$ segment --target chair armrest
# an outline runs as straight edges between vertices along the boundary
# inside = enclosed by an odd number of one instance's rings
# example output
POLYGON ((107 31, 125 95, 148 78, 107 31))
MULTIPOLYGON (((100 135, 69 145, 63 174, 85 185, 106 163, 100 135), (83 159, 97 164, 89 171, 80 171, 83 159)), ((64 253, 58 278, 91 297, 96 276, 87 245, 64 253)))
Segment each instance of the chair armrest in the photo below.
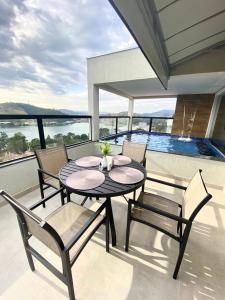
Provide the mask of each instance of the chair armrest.
POLYGON ((30 207, 28 208, 31 210, 33 210, 39 206, 43 204, 53 197, 59 193, 61 193, 62 192, 64 188, 61 188, 53 192, 49 195, 41 200, 34 204, 30 207))
POLYGON ((59 180, 59 177, 53 174, 48 172, 41 169, 38 169, 38 172, 43 173, 58 180, 59 180))
POLYGON ((136 201, 132 199, 129 199, 129 203, 130 202, 136 206, 137 206, 161 215, 166 217, 172 219, 181 223, 187 224, 190 221, 184 218, 167 212, 149 205, 136 201))
POLYGON ((166 185, 176 188, 180 189, 185 190, 188 188, 177 184, 176 184, 168 182, 158 179, 150 177, 146 177, 146 181, 147 180, 155 182, 166 185))
POLYGON ((85 223, 77 234, 65 245, 64 250, 65 252, 69 251, 80 238, 85 232, 94 221, 100 214, 106 206, 106 202, 108 201, 105 201, 96 212, 94 212, 90 219, 85 223))

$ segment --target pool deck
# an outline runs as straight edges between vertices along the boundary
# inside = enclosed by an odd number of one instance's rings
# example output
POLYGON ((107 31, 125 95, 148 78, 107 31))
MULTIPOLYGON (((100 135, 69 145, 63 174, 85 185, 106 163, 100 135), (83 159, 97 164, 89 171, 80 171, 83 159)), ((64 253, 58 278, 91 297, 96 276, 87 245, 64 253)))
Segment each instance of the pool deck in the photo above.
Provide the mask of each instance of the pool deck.
MULTIPOLYGON (((206 300, 210 299, 219 300, 225 299, 225 237, 225 195, 222 191, 210 188, 213 198, 198 215, 193 227, 179 275, 177 281, 171 278, 178 252, 178 244, 165 235, 143 225, 136 223, 132 224, 131 231, 130 251, 126 254, 124 247, 126 225, 127 203, 122 197, 114 197, 112 202, 118 239, 118 245, 114 248, 110 247, 110 253, 105 253, 104 238, 104 228, 100 229, 94 236, 80 256, 73 268, 73 277, 77 299, 82 300, 126 300, 146 300, 150 299, 157 300, 184 300, 191 299, 206 300)), ((9 300, 49 300, 53 299, 62 300, 68 299, 67 289, 59 280, 35 260, 36 272, 31 272, 29 268, 23 247, 15 214, 7 204, 0 208, 0 236, 1 240, 0 255, 0 299, 9 300)), ((35 211, 39 216, 44 217, 60 206, 60 199, 57 197, 49 201, 45 209, 41 207, 35 211)), ((161 189, 157 184, 145 187, 156 194, 160 192, 174 199, 181 196, 172 188, 161 189)), ((29 206, 41 198, 38 189, 18 200, 29 206)), ((44 246, 34 241, 34 245, 48 258, 60 267, 58 259, 52 252, 47 250, 44 246)), ((95 210, 98 205, 95 201, 87 203, 87 206, 95 210)), ((72 200, 79 203, 82 199, 73 195, 72 200)), ((174 180, 168 179, 169 181, 179 183, 174 180)))

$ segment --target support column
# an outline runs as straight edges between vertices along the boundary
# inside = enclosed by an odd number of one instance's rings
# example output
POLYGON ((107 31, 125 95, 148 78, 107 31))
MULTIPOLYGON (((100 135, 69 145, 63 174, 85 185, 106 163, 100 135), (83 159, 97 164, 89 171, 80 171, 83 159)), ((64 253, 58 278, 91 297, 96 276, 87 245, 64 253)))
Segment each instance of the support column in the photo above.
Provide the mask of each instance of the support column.
POLYGON ((128 130, 131 131, 132 127, 133 109, 134 111, 134 99, 132 98, 129 99, 128 108, 128 115, 130 118, 129 126, 128 130))
POLYGON ((211 138, 213 133, 217 117, 221 101, 222 96, 225 94, 225 87, 215 94, 215 96, 210 116, 206 133, 206 138, 211 138))
POLYGON ((92 139, 93 141, 97 141, 99 138, 99 87, 91 83, 89 83, 88 88, 88 111, 91 116, 92 116, 92 139))

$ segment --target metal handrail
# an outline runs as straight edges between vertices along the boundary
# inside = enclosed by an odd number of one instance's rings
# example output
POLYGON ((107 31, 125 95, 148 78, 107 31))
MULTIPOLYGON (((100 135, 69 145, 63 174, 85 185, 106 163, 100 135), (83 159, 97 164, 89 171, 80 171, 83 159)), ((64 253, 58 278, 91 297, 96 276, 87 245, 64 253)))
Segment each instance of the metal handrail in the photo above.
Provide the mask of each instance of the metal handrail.
POLYGON ((58 119, 56 118, 60 119, 75 118, 83 119, 88 118, 92 118, 92 116, 90 115, 21 115, 16 115, 0 114, 0 120, 3 119, 12 119, 10 120, 17 119, 58 119))
POLYGON ((149 130, 147 131, 152 132, 152 121, 156 119, 161 120, 172 120, 175 118, 171 117, 159 117, 155 116, 151 117, 143 116, 145 117, 137 116, 133 116, 132 119, 131 130, 133 130, 133 119, 145 119, 149 120, 149 130))
MULTIPOLYGON (((32 120, 37 121, 37 126, 40 144, 41 148, 44 149, 46 148, 46 142, 45 138, 43 120, 50 119, 88 119, 91 121, 92 117, 91 115, 35 115, 31 115, 5 114, 0 114, 0 121, 3 120, 32 120)), ((92 139, 92 121, 91 123, 90 121, 89 141, 93 140, 92 139)), ((13 159, 6 162, 11 162, 15 160, 13 159)), ((5 162, 0 163, 0 164, 4 164, 5 162)), ((16 161, 20 159, 15 159, 16 161)), ((66 145, 69 146, 71 145, 66 145)))
MULTIPOLYGON (((125 118, 129 120, 130 123, 130 116, 117 116, 105 115, 101 115, 100 114, 99 119, 115 119, 116 121, 116 125, 114 129, 115 130, 115 134, 118 134, 118 119, 123 119, 125 118)), ((129 127, 129 122, 128 124, 128 129, 129 127)))

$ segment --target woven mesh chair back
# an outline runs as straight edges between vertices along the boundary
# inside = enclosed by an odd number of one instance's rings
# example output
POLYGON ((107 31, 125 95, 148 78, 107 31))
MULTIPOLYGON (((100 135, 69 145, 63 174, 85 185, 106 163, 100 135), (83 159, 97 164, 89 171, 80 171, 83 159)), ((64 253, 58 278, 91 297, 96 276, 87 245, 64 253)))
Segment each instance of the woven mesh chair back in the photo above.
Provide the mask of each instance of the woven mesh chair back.
POLYGON ((27 227, 28 233, 32 234, 35 237, 39 240, 54 252, 59 255, 59 252, 57 244, 55 240, 48 231, 47 231, 43 228, 42 227, 43 222, 41 218, 40 218, 30 210, 25 207, 14 198, 11 196, 4 192, 3 191, 2 196, 11 206, 16 212, 20 221, 25 221, 27 227), (23 218, 23 220, 21 220, 21 219, 21 214, 23 218))
MULTIPOLYGON (((52 148, 37 150, 35 151, 38 162, 41 169, 50 173, 57 175, 62 167, 68 162, 68 159, 66 149, 64 145, 63 145, 52 148)), ((44 175, 44 179, 47 179, 49 176, 45 174, 44 175)))
POLYGON ((144 161, 146 150, 146 144, 142 144, 125 141, 124 141, 123 145, 122 154, 129 157, 134 160, 140 163, 144 161))
POLYGON ((212 196, 208 193, 203 180, 202 177, 200 169, 194 176, 190 182, 185 192, 184 196, 183 207, 182 205, 183 212, 183 216, 188 219, 190 218, 192 214, 195 210, 203 201, 207 199, 209 200, 212 196))

